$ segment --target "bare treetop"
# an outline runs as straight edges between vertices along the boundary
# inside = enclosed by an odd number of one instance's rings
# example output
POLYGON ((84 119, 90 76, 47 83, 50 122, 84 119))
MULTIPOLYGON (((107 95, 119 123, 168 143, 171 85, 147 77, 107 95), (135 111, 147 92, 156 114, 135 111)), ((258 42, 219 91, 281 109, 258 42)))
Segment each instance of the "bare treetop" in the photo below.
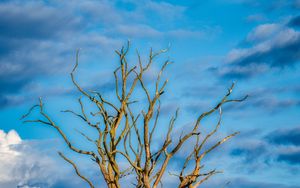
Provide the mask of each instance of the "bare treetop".
MULTIPOLYGON (((167 48, 154 53, 151 48, 147 62, 142 62, 139 52, 137 50, 138 64, 132 67, 126 59, 130 46, 129 41, 127 46, 116 52, 119 58, 119 66, 114 70, 115 88, 115 95, 118 101, 116 105, 109 99, 105 99, 100 92, 92 91, 88 91, 82 88, 76 80, 75 75, 79 61, 79 51, 76 52, 76 62, 71 74, 71 78, 73 83, 82 96, 91 101, 98 110, 95 114, 85 107, 81 98, 78 99, 81 111, 79 113, 72 110, 64 110, 63 112, 71 114, 78 118, 87 126, 92 127, 97 133, 97 139, 93 139, 83 132, 78 132, 89 141, 92 145, 90 150, 85 150, 78 148, 68 138, 57 123, 45 112, 44 105, 41 97, 39 103, 30 108, 28 113, 23 116, 24 122, 32 122, 41 123, 53 127, 60 135, 71 150, 79 154, 90 156, 98 167, 106 183, 109 188, 118 188, 123 186, 120 183, 120 178, 124 178, 128 175, 135 176, 136 180, 132 183, 132 187, 145 188, 157 188, 162 181, 163 176, 173 175, 178 177, 179 181, 178 187, 182 188, 186 187, 193 188, 199 187, 205 181, 215 174, 222 172, 217 170, 203 171, 203 159, 206 155, 226 141, 239 133, 235 132, 221 139, 209 147, 205 147, 208 141, 218 130, 221 124, 222 107, 225 103, 236 102, 241 102, 247 98, 247 96, 241 99, 229 99, 234 87, 234 83, 228 90, 228 91, 215 106, 207 111, 200 114, 189 131, 183 135, 178 135, 179 139, 174 141, 171 136, 178 114, 178 109, 171 119, 167 128, 165 130, 165 136, 162 140, 158 149, 153 147, 153 139, 160 115, 161 104, 160 99, 165 90, 168 80, 162 80, 162 75, 166 68, 171 63, 168 60, 163 63, 160 70, 156 76, 153 94, 149 89, 145 81, 144 76, 153 63, 155 58, 161 54, 167 52, 167 48), (193 138, 197 141, 190 147, 190 151, 187 155, 178 174, 166 173, 166 169, 174 157, 186 142, 193 138), (212 131, 205 135, 199 130, 201 120, 215 112, 219 112, 219 120, 212 131), (132 104, 137 102, 133 94, 138 89, 142 89, 147 102, 147 106, 146 110, 140 109, 136 114, 132 108, 132 104), (27 119, 35 108, 40 110, 41 119, 27 119), (122 169, 120 163, 126 161, 128 165, 128 169, 122 169), (93 122, 96 117, 98 123, 93 122), (133 78, 129 82, 129 77, 133 78)), ((91 187, 95 187, 93 182, 97 177, 89 178, 82 174, 76 164, 61 152, 58 154, 67 162, 73 166, 77 175, 91 187)))

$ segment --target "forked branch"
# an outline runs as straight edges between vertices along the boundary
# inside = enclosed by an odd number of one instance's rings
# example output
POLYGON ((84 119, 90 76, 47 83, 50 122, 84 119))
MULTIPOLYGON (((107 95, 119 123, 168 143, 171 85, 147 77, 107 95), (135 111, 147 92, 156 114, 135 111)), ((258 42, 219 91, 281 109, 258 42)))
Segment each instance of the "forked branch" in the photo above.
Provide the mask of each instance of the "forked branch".
MULTIPOLYGON (((208 140, 217 133, 221 124, 222 108, 224 104, 244 101, 248 96, 238 99, 230 99, 235 84, 233 83, 226 93, 217 104, 207 111, 200 114, 190 129, 184 134, 178 135, 179 139, 172 139, 173 132, 178 114, 178 110, 166 126, 159 121, 161 112, 161 97, 167 86, 169 80, 163 78, 163 73, 171 62, 168 60, 159 65, 155 65, 156 61, 156 57, 168 51, 166 48, 155 53, 151 48, 147 61, 143 61, 137 50, 137 65, 131 66, 127 58, 130 48, 130 44, 128 41, 127 46, 115 51, 119 59, 118 65, 112 75, 114 79, 115 85, 114 96, 118 102, 110 100, 112 95, 108 97, 97 91, 86 90, 75 80, 75 74, 79 65, 79 49, 76 53, 76 61, 73 69, 70 74, 72 82, 79 93, 96 107, 97 111, 90 112, 80 97, 78 100, 80 107, 80 112, 72 109, 62 111, 73 115, 86 125, 96 131, 98 138, 93 138, 83 131, 77 131, 94 147, 89 150, 83 150, 74 146, 62 130, 50 117, 44 110, 44 106, 41 97, 38 104, 33 106, 22 118, 28 123, 40 123, 54 128, 72 151, 88 156, 96 163, 103 176, 106 183, 109 188, 117 188, 121 187, 119 179, 134 174, 136 178, 136 187, 141 188, 156 188, 159 184, 163 182, 162 178, 170 162, 187 142, 192 143, 196 140, 195 144, 189 147, 191 150, 184 159, 183 167, 177 176, 179 179, 178 187, 182 188, 186 187, 195 188, 199 186, 213 175, 222 171, 212 170, 207 172, 203 172, 203 165, 202 159, 208 154, 225 142, 239 133, 237 132, 233 133, 212 144, 208 140), (203 119, 209 116, 219 110, 219 119, 212 131, 206 135, 200 130, 200 126, 203 119), (145 74, 149 71, 151 66, 158 66, 160 68, 153 83, 148 83, 145 79, 145 74), (27 119, 35 109, 38 109, 42 119, 27 119), (165 138, 158 140, 155 139, 158 126, 161 131, 165 131, 165 138), (143 98, 141 99, 140 93, 133 93, 136 91, 142 91, 143 98), (157 144, 160 147, 152 147, 157 144), (137 101, 147 101, 145 103, 137 101)), ((75 163, 66 157, 61 153, 58 154, 74 167, 76 174, 82 179, 88 183, 90 187, 94 187, 90 180, 80 173, 75 163)), ((187 129, 185 126, 180 128, 187 129)))

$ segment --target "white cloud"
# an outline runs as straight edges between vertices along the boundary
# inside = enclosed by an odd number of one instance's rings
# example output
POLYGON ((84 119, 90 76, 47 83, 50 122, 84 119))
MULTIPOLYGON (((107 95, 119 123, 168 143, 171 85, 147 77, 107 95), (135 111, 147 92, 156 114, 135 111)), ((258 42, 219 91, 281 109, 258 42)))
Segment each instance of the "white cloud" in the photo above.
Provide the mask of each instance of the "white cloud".
POLYGON ((159 2, 149 1, 145 1, 145 2, 141 4, 142 9, 148 10, 149 11, 154 12, 158 14, 164 18, 171 19, 177 19, 183 16, 183 14, 186 9, 186 7, 181 6, 172 4, 165 2, 159 2))
POLYGON ((1 147, 18 144, 21 143, 21 139, 16 131, 14 130, 9 131, 7 134, 2 130, 0 130, 0 145, 1 147))
POLYGON ((269 71, 279 70, 284 67, 292 67, 294 64, 299 63, 300 57, 299 53, 300 49, 299 45, 300 43, 300 32, 296 29, 290 26, 289 22, 294 19, 294 18, 280 22, 264 24, 259 25, 252 30, 244 40, 241 46, 235 48, 230 51, 227 55, 224 60, 224 66, 218 69, 218 74, 223 77, 232 78, 249 78, 259 74, 265 73, 269 71))
POLYGON ((162 33, 160 31, 156 30, 153 28, 147 25, 120 25, 116 27, 116 31, 117 31, 122 34, 126 36, 135 37, 133 38, 140 37, 157 37, 162 35, 162 33))
POLYGON ((12 161, 15 161, 20 155, 21 154, 13 149, 12 150, 12 146, 16 145, 21 143, 21 139, 14 129, 6 134, 3 130, 0 130, 0 177, 0 182, 5 181, 9 181, 14 177, 11 177, 11 173, 10 172, 14 169, 10 168, 13 166, 12 161))
MULTIPOLYGON (((63 188, 80 188, 86 186, 86 182, 82 181, 76 174, 72 166, 67 163, 57 155, 56 150, 64 150, 60 147, 62 143, 52 140, 22 140, 16 131, 12 130, 7 133, 0 129, 0 188, 63 188)), ((95 166, 90 166, 90 163, 82 162, 77 164, 81 172, 88 176, 95 178, 97 178, 99 174, 95 166)), ((100 183, 104 182, 94 182, 97 187, 100 183)), ((77 163, 81 158, 76 158, 77 163)))
POLYGON ((37 79, 40 77, 52 79, 58 79, 72 69, 74 57, 74 52, 77 48, 81 48, 88 53, 86 55, 82 54, 82 62, 93 62, 98 59, 104 59, 112 56, 113 50, 120 47, 127 39, 132 39, 136 44, 143 43, 145 38, 157 41, 167 41, 175 39, 193 39, 202 40, 208 38, 219 32, 219 28, 191 28, 184 28, 179 22, 182 20, 189 21, 185 14, 187 7, 162 1, 161 2, 151 1, 110 1, 106 0, 100 1, 80 1, 76 0, 63 2, 55 0, 48 3, 43 2, 11 0, 1 3, 0 12, 0 23, 6 27, 0 30, 0 35, 5 37, 1 41, 3 48, 0 49, 1 60, 0 61, 0 81, 5 90, 0 90, 0 100, 1 106, 16 105, 32 99, 31 97, 36 98, 37 94, 23 89, 34 81, 43 84, 47 89, 45 93, 52 87, 47 83, 43 83, 43 79, 37 79))
POLYGON ((250 33, 247 38, 248 41, 255 41, 267 38, 268 37, 279 31, 281 27, 280 26, 279 24, 262 24, 257 27, 251 32, 250 33))
MULTIPOLYGON (((209 36, 203 31, 196 31, 181 29, 176 29, 178 30, 174 30, 168 31, 169 32, 165 35, 169 35, 175 38, 196 38, 194 39, 204 38, 204 36, 209 36)), ((212 31, 215 33, 218 31, 212 31)))
POLYGON ((41 150, 36 150, 36 148, 32 147, 33 142, 23 141, 15 130, 12 130, 7 133, 0 129, 0 187, 3 187, 5 185, 6 188, 24 187, 33 188, 49 187, 58 181, 64 170, 63 168, 58 169, 59 165, 49 156, 48 156, 41 150))
MULTIPOLYGON (((228 63, 235 63, 241 61, 248 61, 245 63, 254 63, 258 64, 263 63, 269 63, 264 61, 263 60, 262 56, 272 56, 275 50, 280 48, 287 49, 295 43, 299 42, 300 33, 292 28, 288 28, 283 26, 279 26, 276 24, 265 24, 259 26, 252 31, 248 36, 246 40, 256 42, 253 46, 249 48, 237 48, 228 53, 227 60, 228 63), (252 61, 256 60, 258 62, 249 62, 248 59, 252 59, 252 61)), ((276 59, 274 56, 274 61, 276 61, 276 59)), ((278 62, 273 62, 275 64, 278 62)))

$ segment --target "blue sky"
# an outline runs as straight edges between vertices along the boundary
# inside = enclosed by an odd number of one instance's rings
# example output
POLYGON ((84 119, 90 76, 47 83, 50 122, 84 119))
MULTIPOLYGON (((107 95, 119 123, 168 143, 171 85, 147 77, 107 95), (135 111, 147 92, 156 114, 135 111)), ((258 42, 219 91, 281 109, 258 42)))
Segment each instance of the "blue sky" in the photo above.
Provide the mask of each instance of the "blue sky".
MULTIPOLYGON (((241 134, 213 154, 207 161, 211 166, 221 168, 224 172, 208 182, 206 187, 220 187, 230 181, 228 187, 259 187, 298 188, 300 184, 298 178, 300 174, 300 124, 299 120, 300 104, 300 27, 300 0, 221 0, 199 1, 194 0, 178 1, 136 1, 132 0, 116 1, 9 1, 2 0, 0 6, 0 131, 0 187, 32 186, 49 187, 82 187, 81 181, 77 180, 72 170, 56 154, 57 149, 66 150, 55 131, 42 125, 23 124, 19 119, 37 100, 40 95, 44 99, 48 112, 61 123, 66 130, 73 131, 73 126, 78 123, 73 119, 59 112, 65 108, 78 108, 76 101, 79 95, 71 84, 69 74, 75 61, 75 50, 81 48, 78 76, 83 87, 99 90, 107 96, 113 95, 112 88, 113 71, 117 64, 117 57, 113 51, 131 40, 130 62, 136 63, 135 49, 139 49, 144 60, 151 46, 155 50, 170 46, 170 50, 157 60, 158 64, 153 66, 153 73, 159 68, 159 62, 169 59, 174 62, 167 71, 166 76, 170 81, 163 99, 163 118, 169 117, 177 107, 181 107, 178 129, 183 128, 193 121, 197 115, 213 106, 224 94, 233 81, 237 83, 233 96, 240 97, 248 94, 249 98, 241 104, 229 105, 224 108, 223 126, 220 135, 241 130, 241 134), (67 177, 55 173, 59 170, 63 174, 71 174, 67 177), (45 157, 44 163, 39 160, 40 155, 45 157)), ((70 139, 82 141, 74 131, 70 139)), ((173 179, 165 178, 166 185, 171 187, 173 179)), ((203 123, 208 126, 216 120, 212 118, 203 123)), ((147 78, 152 81, 151 73, 147 78)), ((178 161, 183 157, 179 154, 178 161)))

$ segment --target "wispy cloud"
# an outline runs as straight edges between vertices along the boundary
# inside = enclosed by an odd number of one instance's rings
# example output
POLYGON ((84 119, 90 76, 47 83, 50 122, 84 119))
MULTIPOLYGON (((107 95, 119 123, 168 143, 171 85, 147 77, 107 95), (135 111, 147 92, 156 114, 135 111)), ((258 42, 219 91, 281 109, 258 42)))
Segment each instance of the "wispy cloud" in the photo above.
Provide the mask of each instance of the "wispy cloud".
POLYGON ((243 141, 242 145, 235 148, 230 151, 230 155, 240 157, 245 159, 244 163, 251 166, 252 161, 254 161, 253 165, 254 164, 260 163, 269 165, 269 167, 273 166, 275 169, 276 163, 285 162, 291 165, 291 169, 295 165, 299 164, 299 160, 300 143, 298 138, 300 133, 300 128, 296 126, 297 127, 291 128, 283 128, 267 133, 259 134, 262 136, 257 137, 253 136, 246 141, 243 141))
POLYGON ((295 127, 297 128, 287 129, 282 129, 276 130, 267 135, 266 138, 269 142, 274 144, 281 145, 291 145, 300 146, 300 127, 295 127))
POLYGON ((300 35, 299 31, 289 26, 290 24, 285 22, 281 23, 277 23, 263 24, 259 25, 250 32, 246 38, 244 43, 246 47, 238 47, 230 51, 225 60, 224 64, 221 68, 213 69, 213 71, 217 71, 220 76, 224 78, 247 78, 252 77, 256 75, 268 72, 275 69, 279 69, 292 66, 300 61, 300 35))
POLYGON ((90 58, 85 58, 85 60, 89 60, 102 57, 104 59, 111 55, 113 50, 120 47, 125 40, 133 38, 140 40, 151 39, 155 41, 187 38, 201 40, 219 30, 211 28, 198 30, 194 28, 184 28, 176 24, 179 20, 185 19, 185 13, 186 7, 165 2, 145 1, 71 1, 62 2, 54 1, 50 2, 20 1, 16 0, 14 1, 5 1, 0 3, 0 24, 1 28, 0 35, 0 83, 1 87, 0 94, 0 101, 2 108, 8 105, 19 104, 26 100, 16 99, 18 94, 23 93, 25 88, 41 77, 54 79, 62 73, 68 72, 71 68, 74 57, 74 51, 78 48, 82 48, 89 53, 90 58), (159 24, 162 20, 166 23, 162 26, 159 24))
POLYGON ((211 185, 205 185, 202 187, 209 188, 220 186, 234 188, 239 188, 243 187, 248 188, 266 188, 270 187, 283 188, 298 188, 300 187, 296 185, 294 186, 285 185, 284 183, 273 183, 269 181, 250 180, 246 178, 238 177, 234 178, 228 179, 220 179, 219 181, 215 181, 215 183, 211 183, 211 185))
POLYGON ((249 22, 259 22, 266 21, 267 18, 262 14, 254 14, 247 16, 246 20, 249 22))
POLYGON ((253 0, 225 0, 232 3, 236 3, 243 4, 249 6, 261 8, 266 11, 272 11, 280 9, 288 8, 289 9, 298 9, 300 8, 300 4, 299 0, 282 1, 282 0, 271 1, 271 2, 267 0, 259 0, 261 1, 253 0))
POLYGON ((285 162, 290 164, 293 165, 299 165, 300 163, 300 149, 296 150, 298 151, 295 151, 284 153, 279 154, 277 160, 281 162, 285 162))
POLYGON ((292 27, 299 28, 300 26, 300 16, 296 16, 294 17, 289 21, 288 25, 292 27))

